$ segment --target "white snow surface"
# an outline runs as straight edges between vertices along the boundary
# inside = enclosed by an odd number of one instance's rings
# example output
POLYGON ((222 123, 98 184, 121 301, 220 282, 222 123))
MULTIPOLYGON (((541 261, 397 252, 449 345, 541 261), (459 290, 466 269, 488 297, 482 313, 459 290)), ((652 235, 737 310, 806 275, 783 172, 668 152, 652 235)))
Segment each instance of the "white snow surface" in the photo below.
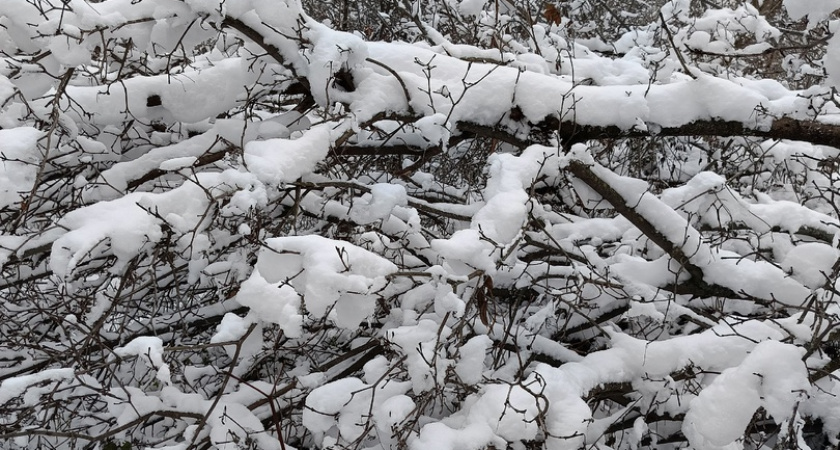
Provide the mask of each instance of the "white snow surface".
POLYGON ((350 218, 357 223, 362 224, 369 224, 386 218, 390 216, 395 207, 400 206, 406 206, 408 197, 404 187, 396 184, 378 183, 371 186, 369 195, 362 198, 360 202, 354 204, 350 211, 350 218))
POLYGON ((38 143, 44 135, 42 131, 29 127, 18 127, 20 128, 4 129, 0 130, 0 176, 0 208, 5 208, 15 204, 27 197, 35 182, 41 162, 46 156, 39 147, 38 143))
POLYGON ((699 450, 715 450, 729 448, 743 433, 758 408, 763 407, 779 423, 789 419, 797 402, 805 398, 810 389, 807 370, 802 360, 804 349, 775 341, 765 341, 758 344, 738 366, 726 369, 692 401, 683 425, 683 430, 691 443, 699 450))
POLYGON ((783 3, 788 13, 793 20, 799 20, 806 17, 811 28, 819 22, 828 18, 832 12, 840 9, 840 5, 834 0, 784 0, 783 3))
POLYGON ((171 384, 169 365, 163 361, 163 342, 159 337, 145 336, 141 336, 131 341, 124 346, 114 349, 114 353, 118 356, 123 357, 136 356, 148 364, 149 366, 157 371, 156 379, 167 385, 171 384))
POLYGON ((396 271, 397 267, 391 262, 371 252, 349 243, 313 235, 281 237, 266 240, 268 247, 261 252, 254 273, 238 295, 238 300, 244 305, 252 307, 261 319, 281 325, 286 332, 296 336, 300 336, 300 307, 302 299, 308 313, 317 318, 323 317, 330 311, 329 316, 338 326, 349 329, 355 328, 367 317, 373 313, 375 306, 374 292, 386 284, 386 276, 396 271))
POLYGON ((0 384, 0 403, 5 404, 22 395, 24 395, 23 401, 26 406, 35 406, 40 400, 40 395, 48 393, 50 390, 38 389, 33 390, 34 395, 25 395, 32 386, 45 382, 61 382, 62 380, 71 379, 75 376, 74 370, 69 368, 62 368, 58 369, 49 369, 38 372, 34 374, 12 377, 4 380, 0 384))

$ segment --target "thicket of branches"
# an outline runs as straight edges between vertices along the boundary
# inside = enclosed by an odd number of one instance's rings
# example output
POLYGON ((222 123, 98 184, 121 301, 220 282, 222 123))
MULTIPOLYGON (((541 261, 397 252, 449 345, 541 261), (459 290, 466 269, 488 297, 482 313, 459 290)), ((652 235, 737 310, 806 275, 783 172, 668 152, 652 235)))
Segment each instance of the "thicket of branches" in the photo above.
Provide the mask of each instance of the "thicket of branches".
POLYGON ((294 0, 1 0, 0 22, 0 448, 335 449, 395 448, 438 449, 836 448, 840 440, 840 307, 838 300, 840 205, 840 40, 831 0, 673 1, 340 0, 299 3, 294 0))

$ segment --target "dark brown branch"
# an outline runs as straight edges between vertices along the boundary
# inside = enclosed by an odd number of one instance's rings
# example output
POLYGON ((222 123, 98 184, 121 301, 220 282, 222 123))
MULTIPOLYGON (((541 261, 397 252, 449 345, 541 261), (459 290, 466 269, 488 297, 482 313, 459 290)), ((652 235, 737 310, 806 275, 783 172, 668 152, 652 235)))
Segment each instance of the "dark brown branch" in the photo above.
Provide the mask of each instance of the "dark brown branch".
POLYGON ((693 74, 687 65, 685 59, 680 50, 676 45, 672 34, 669 28, 666 20, 663 13, 660 10, 659 16, 662 23, 662 27, 665 31, 672 48, 677 58, 686 74, 690 76, 691 78, 696 80, 697 76, 693 74))
MULTIPOLYGON (((454 220, 460 220, 469 222, 472 218, 468 216, 436 208, 433 204, 428 204, 411 199, 408 199, 408 205, 420 212, 433 216, 438 216, 448 218, 454 220)), ((304 182, 295 183, 296 186, 313 189, 320 189, 328 187, 333 187, 347 189, 353 189, 368 193, 371 191, 371 187, 353 182, 333 181, 316 183, 304 182)))
MULTIPOLYGON (((222 160, 235 147, 229 146, 220 150, 206 153, 197 159, 192 165, 192 167, 199 167, 211 164, 222 160)), ((142 176, 129 182, 127 185, 127 190, 129 191, 133 190, 147 182, 155 179, 169 172, 161 169, 153 169, 142 176)))
POLYGON ((677 262, 694 278, 699 280, 703 278, 702 270, 690 262, 690 257, 686 255, 680 246, 672 242, 664 235, 648 220, 626 203, 624 197, 605 182, 592 171, 589 166, 577 160, 569 161, 567 170, 590 187, 610 203, 617 212, 623 216, 635 226, 649 239, 661 248, 677 262))
POLYGON ((811 41, 801 45, 795 45, 779 47, 770 47, 759 52, 751 53, 726 53, 712 52, 705 50, 694 48, 686 44, 685 47, 690 53, 699 55, 715 57, 730 58, 742 58, 766 56, 775 53, 781 53, 799 51, 805 51, 812 50, 819 46, 827 43, 832 36, 828 35, 825 37, 811 41))
MULTIPOLYGON (((641 130, 637 128, 623 129, 617 126, 602 126, 582 125, 569 121, 560 121, 557 117, 549 116, 537 124, 532 124, 532 134, 553 134, 560 138, 565 147, 591 140, 608 139, 695 136, 720 137, 756 137, 768 139, 801 141, 840 148, 840 126, 785 117, 774 120, 769 127, 748 126, 741 122, 717 120, 700 120, 677 127, 659 127, 652 125, 649 130, 641 130)), ((519 148, 524 148, 537 142, 533 139, 522 138, 513 130, 467 122, 458 122, 456 129, 466 137, 478 137, 496 139, 519 148)), ((409 153, 408 149, 401 145, 392 147, 399 153, 409 153)), ((388 151, 380 146, 379 151, 388 151)))
POLYGON ((743 296, 728 288, 709 284, 704 281, 704 275, 702 269, 691 262, 690 258, 678 244, 671 241, 664 235, 646 218, 626 202, 623 196, 600 178, 583 162, 572 160, 566 169, 586 184, 610 203, 617 212, 623 216, 635 226, 649 239, 661 248, 691 276, 691 282, 687 285, 681 285, 684 290, 687 286, 690 291, 702 293, 706 296, 714 295, 735 298, 739 298, 743 296))
POLYGON ((561 123, 555 118, 549 118, 540 127, 551 129, 555 128, 565 145, 599 139, 662 137, 695 136, 730 137, 743 136, 773 139, 783 139, 807 142, 818 145, 825 145, 840 148, 840 126, 815 122, 784 118, 777 119, 767 128, 745 126, 742 122, 711 120, 696 121, 682 126, 657 128, 653 131, 634 129, 623 130, 615 126, 597 126, 579 125, 567 122, 561 123))
POLYGON ((266 42, 264 37, 260 33, 241 21, 228 16, 222 21, 222 26, 231 28, 237 31, 251 40, 265 50, 267 54, 280 64, 286 66, 287 62, 278 48, 266 42))

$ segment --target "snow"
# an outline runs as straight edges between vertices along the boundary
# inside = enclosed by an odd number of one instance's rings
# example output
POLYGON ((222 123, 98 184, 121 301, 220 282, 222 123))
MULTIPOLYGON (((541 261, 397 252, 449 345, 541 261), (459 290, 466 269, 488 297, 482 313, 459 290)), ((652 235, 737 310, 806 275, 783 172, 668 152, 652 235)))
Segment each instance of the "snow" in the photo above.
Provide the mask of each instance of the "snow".
POLYGON ((206 173, 196 177, 193 182, 184 184, 168 192, 162 193, 132 193, 111 201, 101 201, 72 211, 59 220, 59 225, 68 231, 53 242, 50 265, 53 272, 64 279, 71 276, 78 265, 87 259, 107 249, 123 264, 163 238, 161 217, 168 225, 180 233, 188 233, 188 238, 180 240, 183 246, 195 246, 193 250, 200 251, 201 239, 199 235, 203 218, 207 211, 208 192, 234 190, 240 187, 248 189, 253 181, 251 176, 231 170, 221 173, 206 173), (111 220, 119 216, 119 221, 111 220))
POLYGON ((159 167, 161 170, 168 171, 174 171, 182 169, 194 165, 197 160, 196 156, 186 156, 188 157, 175 158, 169 159, 161 163, 159 167))
POLYGON ((823 64, 826 72, 829 78, 829 82, 836 88, 840 85, 840 34, 836 33, 829 39, 826 52, 823 58, 823 64))
POLYGON ((301 296, 289 285, 279 281, 272 283, 268 282, 261 274, 259 270, 255 270, 249 279, 242 284, 237 296, 237 301, 244 306, 249 307, 256 317, 265 322, 277 324, 288 337, 300 337, 302 333, 303 317, 300 311, 301 303, 301 296))
POLYGON ((323 105, 329 105, 332 99, 329 98, 329 92, 333 90, 329 85, 339 72, 343 70, 351 72, 363 64, 368 55, 366 43, 359 37, 349 33, 337 33, 321 24, 313 23, 308 33, 315 44, 311 51, 307 52, 305 56, 309 60, 307 77, 311 87, 311 91, 318 102, 323 105))
POLYGON ((480 335, 472 338, 465 343, 459 350, 461 357, 456 364, 454 368, 455 372, 464 383, 471 384, 478 384, 482 379, 482 374, 484 367, 484 361, 488 350, 492 343, 489 337, 480 335))
POLYGON ((378 183, 370 186, 370 195, 362 198, 360 202, 354 204, 350 211, 350 218, 355 222, 361 224, 369 224, 386 218, 390 216, 395 207, 400 206, 406 206, 408 197, 404 187, 400 185, 383 183, 378 183))
POLYGON ((806 368, 801 360, 804 350, 790 345, 772 341, 766 341, 757 345, 739 366, 725 370, 692 401, 683 425, 683 430, 692 445, 699 450, 709 450, 726 449, 741 436, 758 408, 763 407, 779 423, 790 418, 798 401, 804 398, 810 389, 806 368))
POLYGON ((423 427, 418 438, 411 443, 410 448, 414 450, 423 450, 432 448, 442 450, 478 450, 491 446, 498 448, 505 446, 505 441, 494 434, 488 425, 476 423, 459 429, 454 429, 443 423, 432 423, 423 427))
MULTIPOLYGON (((768 115, 789 110, 795 95, 791 92, 782 98, 768 97, 750 84, 740 85, 700 73, 696 79, 647 86, 649 78, 628 61, 617 63, 616 73, 625 78, 616 78, 603 68, 609 66, 609 60, 593 68, 585 77, 596 79, 598 86, 578 85, 561 78, 533 72, 465 62, 415 47, 400 47, 370 43, 368 49, 372 58, 395 69, 411 92, 428 90, 421 62, 434 65, 431 92, 413 97, 411 105, 414 110, 432 113, 449 110, 450 121, 460 121, 463 114, 469 114, 471 121, 492 126, 504 117, 508 111, 501 99, 513 99, 531 123, 536 123, 548 116, 567 117, 573 115, 580 125, 614 125, 624 129, 631 129, 639 121, 664 127, 675 127, 703 119, 715 119, 739 122, 749 125, 765 123, 768 115), (448 96, 440 95, 445 85, 448 96), (470 84, 480 79, 484 83, 470 84)), ((372 115, 365 111, 366 103, 351 103, 351 107, 362 120, 372 115)), ((359 82, 362 87, 368 82, 383 83, 381 78, 363 78, 359 82)), ((364 98, 369 89, 359 93, 359 102, 370 101, 364 98)))
MULTIPOLYGON (((180 161, 176 166, 184 164, 189 160, 184 158, 197 158, 206 152, 220 151, 223 147, 218 141, 218 133, 210 131, 184 140, 155 148, 130 161, 121 161, 114 164, 100 174, 93 185, 85 189, 83 195, 90 201, 114 199, 125 192, 129 183, 138 179, 150 171, 155 169, 173 165, 169 160, 176 160, 180 161)), ((107 147, 103 143, 94 141, 97 143, 90 143, 84 150, 89 153, 104 154, 108 153, 107 147)))
POLYGON ((396 395, 383 401, 380 406, 374 410, 374 420, 384 430, 392 429, 397 425, 404 421, 416 407, 415 403, 408 395, 396 395))
POLYGON ((451 286, 441 284, 438 287, 434 300, 434 309, 436 314, 441 317, 445 317, 447 314, 451 314, 457 318, 463 317, 466 309, 466 302, 454 293, 451 286))
POLYGON ((743 292, 751 296, 780 302, 785 305, 796 306, 802 306, 810 295, 810 290, 796 280, 787 277, 785 273, 776 266, 765 261, 752 261, 734 253, 728 253, 721 251, 717 261, 704 269, 704 273, 710 281, 738 292, 743 292))
POLYGON ((782 269, 791 273, 794 278, 810 289, 816 289, 826 284, 832 275, 832 270, 840 255, 837 249, 829 245, 818 243, 803 243, 791 249, 780 262, 782 269))
POLYGON ((386 338, 400 349, 406 353, 406 363, 411 381, 412 390, 416 394, 426 391, 443 382, 448 367, 452 365, 452 361, 444 357, 437 345, 438 340, 446 338, 451 331, 445 327, 441 328, 436 322, 428 319, 423 319, 412 325, 404 325, 388 331, 386 338), (434 362, 433 366, 430 362, 434 362))
POLYGON ((67 94, 100 124, 120 124, 129 117, 150 120, 175 120, 189 123, 198 122, 209 117, 214 117, 234 107, 241 102, 240 92, 243 87, 251 85, 256 79, 256 75, 248 69, 248 62, 243 59, 233 58, 214 62, 213 66, 191 70, 175 75, 159 75, 144 77, 133 77, 121 82, 104 87, 68 86, 67 94), (157 97, 160 106, 154 106, 153 97, 157 97), (214 92, 214 96, 202 95, 210 91, 214 92))
POLYGON ((163 342, 159 337, 146 336, 142 336, 134 339, 125 345, 114 349, 114 353, 119 357, 124 358, 134 356, 138 357, 150 365, 150 367, 157 371, 156 378, 167 385, 171 384, 169 365, 163 361, 163 342))
POLYGON ((39 145, 39 141, 44 137, 44 133, 34 128, 26 127, 0 130, 0 166, 2 170, 0 174, 0 208, 5 208, 13 205, 24 199, 32 188, 36 180, 42 158, 46 157, 39 145))
POLYGON ((403 394, 409 389, 409 383, 389 382, 369 385, 357 378, 349 377, 323 385, 314 390, 306 397, 306 404, 303 410, 303 424, 320 441, 324 439, 324 434, 335 428, 343 442, 352 442, 359 438, 366 430, 364 424, 359 422, 359 417, 370 416, 380 419, 381 423, 377 420, 377 427, 379 431, 390 435, 392 424, 397 422, 399 416, 405 416, 411 409, 413 402, 403 394))
MULTIPOLYGON (((210 441, 216 448, 224 450, 234 450, 238 448, 236 442, 247 438, 253 439, 260 448, 275 450, 282 448, 278 440, 267 433, 259 419, 245 404, 247 397, 243 391, 237 391, 222 395, 218 402, 204 399, 200 394, 182 392, 173 387, 166 387, 162 389, 159 397, 136 395, 130 396, 131 408, 125 408, 123 415, 130 419, 135 411, 141 415, 153 410, 170 411, 180 411, 207 416, 207 429, 210 441)), ((188 430, 184 437, 190 437, 195 431, 188 430)))
MULTIPOLYGON (((712 371, 744 366, 742 372, 758 380, 764 380, 752 374, 757 371, 769 379, 761 388, 762 406, 772 408, 777 418, 789 413, 800 393, 808 390, 807 373, 801 360, 802 349, 775 341, 784 336, 774 325, 755 321, 721 325, 700 334, 656 342, 641 341, 622 334, 612 333, 612 348, 590 354, 578 362, 571 362, 558 367, 541 365, 537 368, 538 378, 531 376, 527 382, 534 383, 532 390, 541 385, 549 405, 546 419, 549 427, 563 436, 572 436, 583 431, 593 414, 580 397, 590 390, 604 383, 618 383, 632 379, 640 374, 653 378, 666 376, 689 364, 712 371), (778 371, 774 369, 776 363, 782 363, 790 371, 778 371), (773 359, 777 353, 780 359, 773 359)), ((581 438, 552 440, 554 448, 576 448, 581 438)), ((737 403, 742 399, 736 396, 730 402, 737 403)), ((699 415, 705 421, 707 416, 699 415)))
MULTIPOLYGON (((74 370, 69 368, 62 368, 60 369, 48 369, 36 373, 8 378, 4 380, 0 384, 0 403, 7 404, 17 397, 23 395, 34 386, 46 382, 58 382, 71 379, 75 376, 74 370)), ((25 396, 24 401, 24 406, 34 406, 38 404, 40 400, 39 396, 25 396)), ((50 392, 50 390, 40 390, 39 394, 45 394, 50 392)))
POLYGON ((481 12, 485 5, 487 0, 461 0, 458 4, 458 11, 461 15, 468 16, 477 16, 481 12))
POLYGON ((53 251, 50 265, 53 272, 62 277, 66 277, 72 273, 78 264, 100 244, 109 241, 112 253, 125 263, 140 252, 147 243, 155 242, 163 237, 158 220, 139 207, 138 203, 144 198, 144 194, 130 194, 119 199, 108 202, 98 202, 87 207, 73 211, 65 216, 61 223, 70 230, 53 243, 53 251), (113 217, 120 217, 122 222, 113 221, 113 217), (121 224, 131 224, 130 228, 121 224))
MULTIPOLYGON (((324 433, 334 426, 334 420, 332 416, 340 413, 342 409, 349 405, 353 399, 354 394, 363 390, 366 386, 361 380, 354 378, 347 378, 322 386, 307 397, 307 404, 304 410, 304 422, 307 428, 314 433, 324 433)), ((352 422, 343 430, 346 437, 351 440, 359 435, 362 431, 352 429, 352 422), (352 433, 349 437, 346 433, 352 433)))
MULTIPOLYGON (((259 322, 251 316, 241 317, 233 313, 226 313, 223 317, 217 328, 216 333, 211 337, 210 342, 213 343, 241 341, 249 330, 252 324, 259 325, 259 322)), ((232 345, 224 346, 229 358, 233 358, 239 348, 240 358, 247 359, 252 357, 262 350, 262 327, 256 326, 240 345, 232 345)))
POLYGON ((792 20, 799 20, 806 17, 808 18, 808 26, 813 27, 818 23, 828 18, 830 14, 840 8, 836 1, 832 0, 783 0, 783 4, 792 20))
POLYGON ((342 130, 334 130, 332 124, 324 124, 310 130, 304 135, 296 139, 288 139, 280 138, 249 142, 245 146, 244 162, 253 174, 257 176, 259 180, 268 185, 277 185, 296 181, 300 177, 314 170, 316 164, 326 157, 332 137, 340 134, 342 130))
POLYGON ((308 313, 317 318, 323 317, 332 309, 331 318, 338 326, 349 329, 355 328, 374 311, 375 301, 372 294, 385 284, 385 277, 396 271, 396 266, 389 261, 362 248, 343 241, 314 236, 294 236, 273 238, 266 241, 268 248, 261 252, 254 272, 239 301, 256 308, 258 313, 267 313, 266 319, 288 327, 287 332, 299 333, 292 323, 297 323, 297 311, 301 296, 308 313), (266 294, 274 299, 273 303, 263 305, 266 294))
POLYGON ((533 440, 539 432, 537 418, 542 410, 548 405, 534 393, 528 389, 536 386, 486 385, 478 400, 470 407, 467 421, 472 423, 487 424, 492 429, 494 434, 510 442, 533 440))

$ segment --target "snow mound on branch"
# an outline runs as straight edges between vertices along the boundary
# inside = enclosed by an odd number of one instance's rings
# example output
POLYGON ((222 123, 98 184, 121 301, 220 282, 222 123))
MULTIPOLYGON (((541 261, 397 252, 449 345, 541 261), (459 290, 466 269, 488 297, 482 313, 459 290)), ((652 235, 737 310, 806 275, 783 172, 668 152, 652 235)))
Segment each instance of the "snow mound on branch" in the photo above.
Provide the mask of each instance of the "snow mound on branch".
POLYGON ((477 384, 482 381, 482 372, 484 368, 484 361, 488 350, 492 344, 492 340, 485 335, 480 335, 472 338, 460 347, 459 351, 461 356, 454 368, 455 372, 464 383, 471 384, 477 384))
POLYGON ((424 319, 413 325, 405 325, 388 331, 386 337, 390 342, 399 347, 406 353, 406 364, 411 381, 413 392, 418 394, 444 383, 446 373, 453 364, 453 361, 445 357, 444 350, 438 347, 438 342, 448 337, 451 331, 448 327, 442 326, 432 320, 424 319))
POLYGON ((840 254, 837 249, 829 245, 820 243, 806 243, 797 245, 787 253, 781 262, 782 269, 791 273, 793 278, 799 281, 809 288, 814 289, 823 286, 830 278, 832 273, 832 269, 840 254))
POLYGON ((528 387, 539 388, 535 382, 532 386, 512 385, 502 385, 498 384, 485 386, 480 396, 470 409, 468 416, 469 422, 485 423, 492 429, 495 434, 509 442, 534 440, 538 434, 539 430, 537 419, 545 405, 544 400, 538 397, 538 392, 531 392, 528 387))
MULTIPOLYGON (((99 124, 121 124, 128 118, 187 122, 194 123, 230 110, 242 102, 241 92, 245 86, 250 86, 258 77, 250 68, 247 60, 240 58, 231 58, 214 62, 212 66, 203 68, 194 68, 175 75, 136 76, 105 86, 67 86, 67 95, 99 124)), ((63 106, 68 107, 67 100, 63 98, 63 106)))
MULTIPOLYGON (((226 313, 222 319, 210 341, 211 343, 230 342, 238 341, 245 337, 245 339, 240 345, 239 354, 242 359, 247 360, 255 355, 262 349, 263 343, 261 322, 252 314, 243 318, 233 313, 226 313), (251 330, 250 334, 246 337, 244 336, 251 330), (250 329, 252 325, 255 325, 253 330, 250 329)), ((237 345, 226 345, 224 348, 230 358, 232 358, 236 355, 237 345)), ((287 335, 292 336, 288 332, 287 335)))
MULTIPOLYGON (((329 93, 336 91, 335 87, 345 81, 355 84, 352 78, 352 69, 361 66, 368 56, 367 44, 359 37, 349 33, 338 32, 318 23, 311 23, 307 25, 313 29, 308 33, 315 44, 313 49, 306 55, 309 60, 307 77, 311 87, 310 91, 317 102, 322 105, 328 105, 331 101, 329 93), (350 77, 350 80, 342 80, 343 77, 350 77)), ((352 90, 356 86, 342 86, 342 88, 352 90)))
POLYGON ((202 252, 208 244, 206 237, 195 239, 206 227, 205 218, 212 197, 234 191, 250 195, 255 182, 252 175, 234 170, 228 170, 221 173, 201 173, 188 182, 170 191, 161 193, 132 193, 111 201, 101 201, 69 212, 58 222, 58 226, 68 231, 53 242, 49 266, 55 274, 63 278, 70 276, 79 264, 109 252, 117 258, 117 268, 126 263, 153 244, 159 242, 164 236, 162 227, 165 225, 182 237, 188 236, 186 240, 177 240, 175 248, 182 252, 187 246, 194 252, 202 252))
POLYGON ((711 450, 726 449, 742 435, 759 407, 764 407, 778 424, 792 416, 796 404, 810 389, 807 369, 801 359, 806 350, 795 346, 774 341, 765 341, 758 344, 740 365, 726 370, 707 387, 692 401, 683 423, 683 431, 693 446, 699 450, 711 450))
POLYGON ((795 20, 799 20, 806 17, 808 18, 808 27, 810 28, 829 17, 831 13, 840 8, 840 4, 835 0, 784 0, 783 3, 791 19, 795 20))
POLYGON ((405 417, 413 406, 413 401, 403 394, 410 388, 410 383, 392 381, 370 385, 357 378, 345 378, 327 384, 313 390, 307 397, 303 414, 303 425, 315 435, 317 439, 323 441, 325 433, 335 428, 343 441, 353 442, 367 431, 364 418, 373 415, 377 430, 383 438, 392 435, 391 425, 395 422, 389 413, 394 412, 397 417, 405 417))
POLYGON ((503 439, 495 435, 489 425, 478 423, 471 424, 459 429, 455 429, 444 423, 430 423, 422 428, 419 437, 410 444, 410 450, 424 450, 428 449, 443 450, 479 450, 485 448, 506 448, 507 444, 503 439))
POLYGON ((432 246, 446 261, 445 267, 454 274, 465 275, 477 269, 490 273, 495 272, 496 263, 494 253, 500 247, 511 245, 520 233, 528 217, 530 196, 527 191, 539 175, 555 176, 558 170, 558 149, 537 145, 528 147, 519 157, 509 154, 495 154, 488 158, 489 176, 486 188, 482 191, 485 202, 473 216, 469 230, 459 230, 448 239, 437 239, 432 242, 432 246))
MULTIPOLYGON (((765 261, 753 261, 733 252, 711 247, 701 233, 694 227, 676 210, 665 202, 677 202, 685 194, 720 189, 723 181, 714 175, 699 175, 683 188, 666 192, 664 200, 651 193, 646 182, 633 178, 621 176, 609 169, 596 163, 590 163, 590 171, 622 198, 625 207, 631 208, 633 212, 652 226, 672 247, 687 257, 688 261, 703 272, 704 281, 728 288, 733 291, 793 306, 800 306, 810 296, 810 290, 797 281, 790 278, 778 267, 765 261)), ((582 162, 589 157, 582 149, 580 155, 569 154, 567 160, 577 159, 582 162)))
POLYGON ((47 393, 52 392, 53 388, 43 388, 33 389, 32 386, 48 382, 58 382, 62 380, 71 379, 75 376, 73 369, 67 368, 61 368, 59 369, 48 369, 32 374, 13 377, 7 379, 0 383, 0 404, 7 405, 10 401, 19 396, 24 395, 23 402, 25 406, 34 406, 39 403, 41 393, 47 393))
MULTIPOLYGON (((280 443, 266 432, 259 418, 242 402, 247 398, 247 393, 240 391, 224 394, 215 400, 207 400, 200 394, 183 392, 172 386, 167 386, 160 390, 159 395, 148 395, 138 388, 131 386, 125 386, 118 389, 112 389, 107 397, 109 411, 116 419, 117 425, 124 425, 152 413, 168 411, 198 415, 207 417, 206 427, 210 440, 214 447, 220 450, 235 450, 242 447, 236 443, 249 439, 253 439, 257 448, 276 449, 281 448, 280 443)), ((194 424, 183 433, 188 443, 191 439, 197 428, 194 424)), ((253 384, 259 386, 259 381, 253 384)), ((187 448, 176 446, 173 448, 187 448)))
POLYGON ((400 206, 406 206, 408 199, 406 191, 403 186, 384 183, 379 183, 372 186, 370 194, 362 198, 360 202, 354 203, 350 211, 350 218, 355 222, 362 225, 372 223, 390 216, 395 207, 400 206))
MULTIPOLYGON (((758 392, 762 397, 756 407, 763 406, 777 422, 787 419, 800 394, 810 391, 807 371, 801 359, 803 350, 792 345, 779 343, 786 335, 775 321, 731 320, 698 334, 677 337, 664 341, 651 342, 608 330, 613 348, 588 354, 580 360, 557 367, 541 364, 524 383, 532 391, 540 393, 548 404, 543 417, 550 435, 566 437, 547 439, 551 448, 573 450, 583 445, 587 430, 593 417, 593 412, 583 399, 590 390, 607 383, 629 382, 640 376, 647 378, 668 377, 674 372, 689 367, 697 367, 707 371, 727 373, 733 367, 736 379, 755 378, 739 385, 754 388, 748 392, 735 392, 731 399, 723 397, 720 402, 702 400, 697 404, 712 408, 719 403, 722 409, 706 411, 713 414, 724 414, 731 403, 754 400, 753 393, 758 392)), ((704 431, 714 432, 714 428, 700 421, 713 420, 708 414, 696 415, 695 423, 704 431)))
MULTIPOLYGON (((88 204, 101 200, 110 200, 121 196, 127 189, 130 182, 140 178, 149 172, 157 168, 164 170, 172 166, 172 160, 188 161, 184 158, 197 158, 206 153, 220 151, 225 147, 219 138, 219 133, 209 131, 173 144, 154 148, 132 160, 116 162, 101 173, 95 181, 84 187, 83 198, 88 204)), ((86 142, 84 150, 86 154, 92 154, 103 157, 110 157, 108 148, 99 141, 86 142)))
POLYGON ((294 181, 303 176, 312 172, 317 164, 327 156, 330 148, 333 124, 329 123, 311 129, 304 135, 296 139, 288 139, 280 138, 249 142, 245 145, 244 160, 247 167, 262 182, 269 185, 278 185, 294 181))
POLYGON ((266 241, 268 247, 260 253, 254 274, 243 287, 237 298, 243 304, 251 307, 266 320, 280 324, 284 330, 296 336, 300 334, 298 310, 302 296, 307 310, 314 318, 320 318, 331 312, 330 317, 339 327, 353 329, 375 311, 375 293, 387 284, 386 276, 397 271, 397 266, 382 257, 350 243, 313 235, 271 238, 266 241))
POLYGON ((40 161, 44 156, 39 152, 38 141, 44 134, 41 130, 29 127, 16 128, 0 130, 0 182, 0 208, 5 208, 21 201, 24 195, 28 194, 35 183, 40 161))
POLYGON ((0 75, 0 104, 5 104, 8 99, 15 94, 16 88, 14 84, 4 75, 0 75))
POLYGON ((137 205, 148 196, 140 193, 134 193, 112 201, 95 203, 86 207, 74 210, 65 215, 58 224, 71 230, 54 242, 49 266, 55 274, 63 278, 71 274, 80 263, 87 258, 93 256, 94 249, 101 244, 110 244, 110 249, 120 262, 126 262, 140 252, 147 244, 159 241, 163 236, 159 220, 137 205))
POLYGON ((253 313, 261 320, 279 325, 286 336, 295 338, 302 336, 302 329, 303 317, 300 312, 301 300, 300 295, 290 286, 283 281, 268 283, 257 268, 248 279, 242 284, 236 298, 239 303, 250 308, 253 313))
MULTIPOLYGON (((827 74, 828 74, 829 83, 835 87, 840 87, 840 34, 836 30, 834 35, 828 42, 825 55, 823 59, 823 64, 827 74)), ((836 24, 834 28, 840 28, 840 24, 836 24)))
POLYGON ((488 0, 463 0, 458 3, 458 11, 461 15, 466 16, 478 16, 481 12, 488 0))
POLYGON ((163 342, 160 338, 152 336, 142 336, 134 339, 124 346, 116 348, 113 352, 118 356, 124 358, 132 356, 136 356, 157 371, 156 379, 169 386, 171 383, 169 366, 163 361, 163 342))

